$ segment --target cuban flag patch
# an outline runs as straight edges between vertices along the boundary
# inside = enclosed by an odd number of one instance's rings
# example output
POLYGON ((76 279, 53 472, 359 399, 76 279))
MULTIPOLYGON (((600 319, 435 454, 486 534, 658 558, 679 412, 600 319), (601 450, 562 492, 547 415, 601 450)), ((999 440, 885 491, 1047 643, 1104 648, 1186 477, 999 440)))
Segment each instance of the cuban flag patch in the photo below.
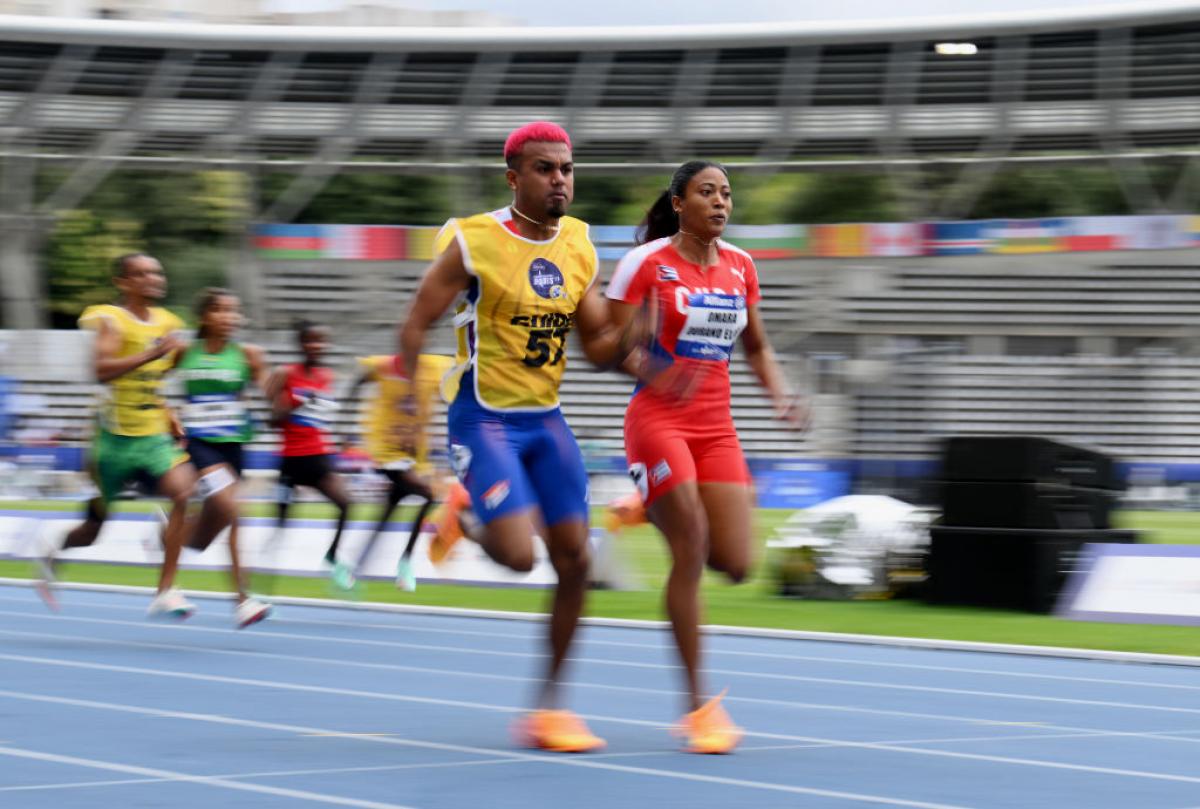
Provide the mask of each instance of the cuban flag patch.
POLYGON ((657 277, 659 281, 678 281, 679 279, 677 270, 669 266, 659 264, 661 265, 657 265, 657 277))

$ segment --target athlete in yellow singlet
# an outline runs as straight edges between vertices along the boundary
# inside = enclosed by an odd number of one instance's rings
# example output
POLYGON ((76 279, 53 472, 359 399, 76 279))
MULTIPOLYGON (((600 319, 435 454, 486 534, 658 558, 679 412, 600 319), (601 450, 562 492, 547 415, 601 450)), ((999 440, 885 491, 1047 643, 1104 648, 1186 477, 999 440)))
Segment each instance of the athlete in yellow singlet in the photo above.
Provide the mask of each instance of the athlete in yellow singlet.
POLYGON ((427 426, 431 417, 433 400, 452 362, 449 357, 429 354, 420 357, 419 374, 415 382, 404 372, 400 356, 381 355, 358 358, 362 372, 345 399, 351 403, 362 385, 374 382, 375 390, 364 414, 363 427, 364 448, 375 464, 378 472, 386 476, 391 484, 376 528, 360 553, 357 565, 335 579, 335 584, 345 589, 353 588, 355 572, 363 567, 375 542, 386 526, 394 509, 405 497, 416 496, 422 500, 411 526, 409 538, 397 566, 396 584, 398 588, 410 592, 416 590, 416 579, 410 559, 427 513, 434 504, 434 495, 428 480, 429 472, 427 426))
MULTIPOLYGON (((109 513, 109 504, 128 482, 140 481, 172 501, 171 511, 163 534, 164 554, 157 596, 150 606, 149 615, 185 618, 195 610, 172 585, 184 537, 187 502, 195 484, 195 471, 174 440, 182 433, 168 411, 161 392, 164 375, 171 369, 175 353, 185 347, 178 334, 184 323, 168 310, 151 304, 165 297, 166 281, 162 266, 154 257, 134 253, 115 260, 113 281, 121 293, 120 304, 91 306, 80 316, 79 325, 96 333, 93 366, 96 380, 108 386, 101 408, 88 466, 101 494, 89 502, 85 521, 67 534, 62 547, 87 547, 95 541, 109 513)), ((55 559, 59 546, 45 549, 39 560, 42 574, 41 592, 50 606, 57 607, 50 588, 56 580, 55 559)))
POLYGON ((559 707, 557 689, 562 664, 582 611, 588 568, 587 478, 580 450, 558 407, 558 391, 566 361, 566 336, 577 328, 590 360, 610 362, 621 341, 610 327, 605 305, 596 287, 598 260, 585 223, 565 215, 575 188, 569 136, 557 125, 539 121, 512 132, 505 145, 506 179, 514 194, 511 206, 448 222, 437 239, 438 255, 424 277, 400 333, 404 368, 418 367, 418 358, 428 329, 457 299, 458 363, 444 391, 448 399, 449 456, 452 467, 470 495, 474 511, 483 525, 481 545, 495 561, 521 572, 534 567, 534 534, 544 536, 557 581, 550 621, 552 655, 536 709, 518 724, 521 742, 550 750, 578 752, 604 746, 576 715, 559 707))

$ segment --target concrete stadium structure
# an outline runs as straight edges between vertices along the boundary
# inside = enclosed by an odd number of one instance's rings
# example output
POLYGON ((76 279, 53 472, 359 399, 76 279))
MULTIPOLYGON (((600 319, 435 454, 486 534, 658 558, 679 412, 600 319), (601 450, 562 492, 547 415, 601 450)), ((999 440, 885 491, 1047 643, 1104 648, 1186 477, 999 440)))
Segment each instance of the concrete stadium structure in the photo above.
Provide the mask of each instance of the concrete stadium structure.
MULTIPOLYGON (((546 116, 570 127, 581 167, 590 173, 659 170, 695 153, 730 158, 735 172, 880 170, 902 189, 914 216, 964 217, 1002 164, 1091 162, 1111 166, 1135 212, 1195 211, 1200 191, 1200 1, 1109 5, 1095 10, 861 24, 572 29, 295 29, 0 18, 0 262, 5 326, 37 328, 37 247, 56 211, 74 207, 118 167, 220 167, 293 172, 295 181, 268 206, 254 209, 254 221, 289 222, 339 171, 456 172, 475 178, 496 170, 499 144, 513 125, 546 116), (936 200, 923 196, 918 171, 934 163, 959 172, 951 191, 936 200), (1179 181, 1165 191, 1149 182, 1148 162, 1175 160, 1179 181), (68 169, 61 184, 38 197, 33 179, 44 164, 68 169), (944 42, 973 44, 972 55, 943 56, 935 46, 944 42)), ((1174 462, 1200 454, 1200 415, 1193 415, 1197 373, 1191 336, 1200 308, 1200 264, 1192 251, 1131 254, 762 262, 771 328, 809 382, 818 406, 817 428, 806 438, 785 435, 749 384, 734 397, 749 451, 759 456, 928 458, 936 435, 958 432, 1029 432, 1100 445, 1131 459, 1174 462)), ((348 350, 387 349, 390 325, 421 267, 259 262, 247 246, 232 277, 261 323, 279 327, 294 310, 353 322, 348 350)), ((568 378, 565 403, 584 439, 615 446, 627 383, 576 366, 568 378)), ((82 419, 87 383, 71 388, 31 351, 17 375, 82 419)), ((286 335, 258 335, 287 356, 286 335)))
POLYGON ((886 22, 687 27, 384 29, 217 26, 0 17, 0 212, 6 327, 29 327, 38 286, 33 256, 47 217, 77 205, 117 166, 227 166, 295 172, 295 182, 254 219, 289 222, 338 171, 464 172, 472 176, 493 165, 500 141, 515 124, 545 116, 567 124, 577 144, 577 158, 591 171, 671 165, 690 153, 746 159, 745 170, 841 170, 871 166, 888 171, 914 216, 963 217, 1003 161, 1105 161, 1114 168, 1136 212, 1186 208, 1198 192, 1196 150, 1200 133, 1200 3, 1158 0, 1088 10, 886 22), (940 200, 925 199, 915 171, 933 160, 959 167, 960 179, 940 200), (1147 180, 1146 159, 1188 159, 1175 188, 1165 196, 1147 180), (34 195, 34 165, 48 161, 71 168, 64 182, 40 199, 34 195), (973 55, 941 56, 935 46, 944 41, 974 44, 973 55))

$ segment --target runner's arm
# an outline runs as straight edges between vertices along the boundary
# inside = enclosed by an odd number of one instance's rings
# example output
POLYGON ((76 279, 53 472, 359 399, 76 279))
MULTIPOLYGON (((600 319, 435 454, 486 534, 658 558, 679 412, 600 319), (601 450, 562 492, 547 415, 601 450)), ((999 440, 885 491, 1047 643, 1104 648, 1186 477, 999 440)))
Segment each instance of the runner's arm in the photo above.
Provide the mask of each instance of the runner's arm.
POLYGON ((434 260, 425 273, 399 332, 400 351, 404 368, 410 379, 416 379, 418 361, 428 331, 452 304, 459 294, 468 288, 471 278, 466 268, 458 240, 452 240, 444 251, 434 260))
POLYGON ((250 370, 251 379, 257 388, 266 395, 272 375, 266 357, 265 351, 259 346, 251 344, 242 344, 242 348, 247 360, 250 370))
POLYGON ((265 395, 270 404, 272 421, 277 425, 281 423, 302 403, 297 401, 288 392, 285 385, 287 373, 287 368, 277 368, 271 373, 266 386, 265 395))
POLYGON ((180 440, 186 436, 186 432, 176 410, 172 407, 168 405, 164 407, 167 418, 170 433, 173 438, 180 440))
POLYGON ((639 307, 618 301, 606 300, 594 284, 584 295, 576 310, 576 322, 582 347, 585 355, 591 363, 604 370, 621 366, 636 346, 638 335, 634 334, 634 317, 639 307))
MULTIPOLYGON (((355 406, 357 402, 358 393, 362 385, 372 380, 373 374, 369 371, 365 371, 357 377, 351 386, 347 391, 344 398, 346 412, 351 414, 355 413, 355 406)), ((353 437, 348 431, 342 438, 342 447, 348 447, 353 445, 353 437)))
POLYGON ((169 353, 183 348, 184 342, 174 334, 168 334, 160 340, 151 348, 133 355, 122 357, 115 356, 121 345, 121 334, 108 320, 100 319, 94 348, 93 365, 96 381, 103 383, 107 383, 149 362, 156 360, 169 353))
POLYGON ((807 406, 788 384, 767 337, 761 316, 756 305, 750 305, 748 309, 748 321, 741 338, 747 361, 774 404, 778 416, 800 429, 806 428, 810 420, 810 414, 807 406))

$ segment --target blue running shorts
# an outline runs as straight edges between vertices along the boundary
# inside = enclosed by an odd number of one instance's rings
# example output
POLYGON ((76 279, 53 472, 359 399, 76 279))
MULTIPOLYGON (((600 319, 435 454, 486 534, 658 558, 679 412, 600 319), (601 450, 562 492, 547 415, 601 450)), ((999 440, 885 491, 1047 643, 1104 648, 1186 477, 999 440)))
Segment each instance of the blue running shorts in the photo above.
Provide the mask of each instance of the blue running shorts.
POLYGON ((546 412, 498 412, 485 409, 476 400, 469 375, 465 375, 455 400, 448 410, 448 457, 455 473, 470 494, 473 507, 483 523, 537 505, 548 527, 572 519, 588 520, 588 480, 581 451, 559 408, 546 412))

